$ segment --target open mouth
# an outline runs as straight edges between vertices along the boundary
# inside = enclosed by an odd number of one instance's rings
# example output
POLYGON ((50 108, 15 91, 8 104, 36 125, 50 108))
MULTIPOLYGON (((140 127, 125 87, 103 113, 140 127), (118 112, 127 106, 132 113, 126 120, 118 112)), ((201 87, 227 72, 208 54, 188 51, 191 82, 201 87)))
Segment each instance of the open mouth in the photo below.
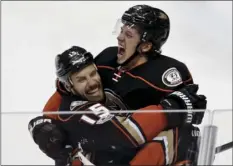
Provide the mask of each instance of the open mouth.
POLYGON ((87 94, 92 95, 99 91, 99 88, 97 88, 93 90, 88 92, 87 94))
POLYGON ((87 92, 87 94, 92 95, 98 92, 100 88, 99 86, 95 86, 97 87, 87 92))
POLYGON ((125 48, 121 46, 118 46, 118 57, 119 57, 123 56, 125 52, 125 48))

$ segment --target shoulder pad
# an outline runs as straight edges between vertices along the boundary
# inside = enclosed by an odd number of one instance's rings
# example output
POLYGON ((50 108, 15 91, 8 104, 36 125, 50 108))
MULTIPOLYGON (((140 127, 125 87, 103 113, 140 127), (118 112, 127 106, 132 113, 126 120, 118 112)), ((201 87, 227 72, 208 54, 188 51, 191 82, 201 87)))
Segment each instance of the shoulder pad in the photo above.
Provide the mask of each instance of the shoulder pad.
POLYGON ((179 87, 185 84, 186 84, 186 82, 192 83, 192 77, 189 71, 189 70, 185 64, 180 61, 170 57, 164 56, 163 55, 164 61, 164 67, 165 67, 161 78, 163 83, 166 87, 169 87, 173 89, 177 87, 179 87))
POLYGON ((95 62, 97 66, 100 65, 115 66, 117 66, 116 60, 117 58, 118 47, 114 46, 115 47, 109 47, 105 49, 95 57, 95 62))
POLYGON ((192 82, 192 78, 190 74, 188 69, 185 64, 173 58, 167 56, 161 55, 149 60, 147 64, 141 67, 142 70, 133 72, 131 73, 141 77, 150 83, 154 85, 155 89, 166 92, 169 91, 174 90, 181 87, 182 86, 187 83, 191 83, 192 82))

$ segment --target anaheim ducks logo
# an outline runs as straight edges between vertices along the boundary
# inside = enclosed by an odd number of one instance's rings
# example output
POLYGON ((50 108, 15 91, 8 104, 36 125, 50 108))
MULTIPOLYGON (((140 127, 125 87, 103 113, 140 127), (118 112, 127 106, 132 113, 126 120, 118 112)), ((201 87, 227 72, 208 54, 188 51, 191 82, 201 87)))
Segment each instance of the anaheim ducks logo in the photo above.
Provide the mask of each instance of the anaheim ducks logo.
POLYGON ((174 67, 170 68, 163 73, 162 77, 162 81, 166 86, 171 87, 175 87, 183 83, 182 78, 179 71, 174 67))

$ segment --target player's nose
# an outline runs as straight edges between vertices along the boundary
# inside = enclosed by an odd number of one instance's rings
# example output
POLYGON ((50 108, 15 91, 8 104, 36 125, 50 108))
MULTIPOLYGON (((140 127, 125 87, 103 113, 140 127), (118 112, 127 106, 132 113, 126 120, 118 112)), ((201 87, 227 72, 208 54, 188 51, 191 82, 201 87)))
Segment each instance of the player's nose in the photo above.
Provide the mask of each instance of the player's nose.
POLYGON ((118 42, 119 44, 119 42, 123 42, 124 40, 124 35, 121 33, 120 33, 117 38, 118 42))
POLYGON ((89 79, 88 82, 89 87, 97 86, 97 81, 94 80, 96 79, 89 79))

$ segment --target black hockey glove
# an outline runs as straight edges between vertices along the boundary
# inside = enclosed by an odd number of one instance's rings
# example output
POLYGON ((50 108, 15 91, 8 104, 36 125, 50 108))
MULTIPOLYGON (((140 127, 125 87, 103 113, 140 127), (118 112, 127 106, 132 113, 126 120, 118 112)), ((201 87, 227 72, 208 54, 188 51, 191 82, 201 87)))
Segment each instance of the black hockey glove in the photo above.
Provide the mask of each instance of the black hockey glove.
POLYGON ((64 149, 60 150, 60 157, 55 160, 55 166, 72 166, 72 161, 73 161, 72 157, 72 153, 73 149, 72 146, 67 145, 64 149))
MULTIPOLYGON (((187 112, 182 114, 180 121, 183 121, 184 124, 200 124, 202 121, 204 115, 204 111, 196 112, 192 112, 188 110, 199 109, 203 110, 206 109, 207 101, 205 96, 203 95, 198 95, 197 93, 198 89, 198 85, 196 84, 189 84, 191 85, 186 85, 185 87, 166 96, 164 100, 162 100, 160 104, 162 105, 164 109, 170 110, 172 109, 176 110, 183 109, 187 110, 187 112)), ((168 116, 173 116, 178 113, 170 113, 172 114, 168 114, 168 116)))
POLYGON ((58 127, 56 126, 55 121, 55 120, 41 116, 40 116, 33 119, 29 122, 28 129, 29 130, 34 141, 45 154, 55 160, 63 158, 66 152, 64 152, 64 143, 65 137, 64 135, 58 127))

